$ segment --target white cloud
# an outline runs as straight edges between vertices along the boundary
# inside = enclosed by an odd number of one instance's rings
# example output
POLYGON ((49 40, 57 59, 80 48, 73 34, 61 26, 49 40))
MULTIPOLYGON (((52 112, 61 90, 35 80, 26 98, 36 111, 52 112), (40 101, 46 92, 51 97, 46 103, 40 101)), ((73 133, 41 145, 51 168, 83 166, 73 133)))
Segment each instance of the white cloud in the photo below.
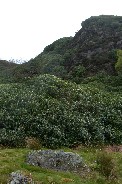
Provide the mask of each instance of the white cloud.
POLYGON ((76 31, 80 29, 82 21, 91 16, 94 15, 106 14, 121 15, 121 9, 122 5, 121 0, 112 0, 114 1, 106 0, 75 0, 0 0, 0 58, 4 59, 17 58, 29 59, 39 54, 43 49, 47 45, 61 37, 74 35, 76 31))

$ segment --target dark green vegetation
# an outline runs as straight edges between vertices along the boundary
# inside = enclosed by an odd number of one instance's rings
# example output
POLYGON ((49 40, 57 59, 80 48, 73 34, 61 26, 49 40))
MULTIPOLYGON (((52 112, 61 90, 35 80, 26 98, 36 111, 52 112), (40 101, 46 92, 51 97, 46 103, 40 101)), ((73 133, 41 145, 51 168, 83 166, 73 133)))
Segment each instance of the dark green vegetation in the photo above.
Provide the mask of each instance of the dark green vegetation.
POLYGON ((48 75, 41 75, 28 81, 24 83, 16 84, 1 84, 0 89, 0 97, 1 101, 0 116, 1 122, 0 129, 1 127, 0 140, 0 144, 8 145, 13 146, 21 146, 24 142, 26 136, 31 136, 39 138, 43 145, 49 147, 72 146, 75 144, 106 144, 114 144, 112 143, 121 144, 122 142, 122 100, 121 91, 116 93, 116 87, 114 92, 109 92, 110 89, 105 89, 104 83, 99 83, 96 81, 86 84, 82 84, 78 85, 70 82, 64 81, 54 76, 48 75))
POLYGON ((13 78, 13 72, 14 68, 18 65, 15 63, 9 62, 4 60, 0 60, 0 83, 2 83, 11 82, 13 78))
MULTIPOLYGON (((108 16, 103 15, 99 16, 93 16, 81 23, 82 28, 78 31, 74 37, 65 37, 58 40, 54 42, 45 48, 43 52, 33 59, 28 62, 17 66, 10 70, 9 66, 6 72, 4 71, 5 78, 7 74, 8 78, 7 79, 12 81, 21 82, 29 77, 37 76, 41 74, 52 74, 56 76, 61 78, 71 80, 80 83, 84 78, 95 75, 101 72, 105 74, 112 75, 117 75, 118 71, 118 67, 115 67, 118 57, 117 50, 122 48, 122 16, 108 16)), ((0 72, 1 70, 1 63, 0 65, 0 72)), ((3 82, 6 79, 2 79, 3 82)))
POLYGON ((77 153, 82 157, 83 157, 85 162, 90 168, 90 172, 85 174, 85 175, 66 172, 58 172, 51 170, 45 169, 35 166, 31 166, 25 163, 26 155, 31 151, 28 149, 1 149, 0 152, 0 183, 2 184, 6 184, 9 178, 9 174, 18 170, 20 170, 26 175, 31 177, 38 184, 66 184, 64 183, 73 184, 121 184, 122 182, 122 160, 121 153, 117 152, 108 154, 103 152, 102 153, 100 148, 86 148, 82 147, 77 150, 65 149, 65 151, 71 151, 75 153, 77 153), (103 174, 105 170, 107 174, 103 174), (113 173, 110 174, 111 169, 113 173), (111 178, 108 178, 108 174, 109 176, 111 178), (114 163, 113 161, 114 158, 114 163))
POLYGON ((5 61, 0 61, 0 133, 0 144, 12 146, 24 146, 25 137, 30 136, 39 138, 42 144, 48 147, 72 146, 75 144, 122 144, 122 138, 122 72, 121 74, 122 66, 122 39, 121 35, 122 31, 122 17, 112 16, 99 16, 97 17, 91 17, 82 23, 82 29, 77 32, 74 38, 72 37, 59 39, 44 49, 44 51, 35 58, 26 63, 19 65, 5 61), (79 83, 79 85, 72 82, 73 81, 79 83))
POLYGON ((118 56, 116 51, 122 49, 122 16, 107 16, 103 15, 101 16, 94 16, 82 22, 82 28, 78 31, 74 37, 65 37, 58 40, 54 42, 45 48, 43 52, 33 59, 26 63, 20 65, 14 68, 11 75, 12 75, 14 81, 22 81, 25 79, 42 74, 52 74, 58 77, 65 79, 69 79, 78 83, 80 83, 83 79, 85 77, 93 76, 101 72, 110 75, 118 75, 115 66, 118 56))
POLYGON ((118 50, 117 53, 118 58, 117 62, 115 66, 115 68, 119 75, 122 75, 122 50, 118 50))
POLYGON ((24 146, 25 137, 31 136, 39 139, 43 145, 51 148, 63 146, 72 146, 80 144, 122 144, 122 82, 121 65, 122 57, 121 59, 122 52, 121 47, 122 17, 112 16, 99 16, 97 17, 92 17, 82 23, 82 29, 76 33, 75 37, 63 38, 58 40, 46 47, 42 53, 35 58, 26 63, 19 65, 14 64, 3 61, 0 62, 1 77, 0 94, 0 144, 12 146, 24 146), (73 83, 73 81, 74 81, 80 84, 73 83))
MULTIPOLYGON (((91 17, 82 23, 82 29, 78 31, 74 37, 69 37, 61 38, 45 48, 43 52, 33 59, 25 63, 19 65, 5 61, 0 61, 0 144, 4 146, 15 147, 20 147, 25 146, 27 136, 28 137, 33 137, 41 142, 42 146, 53 148, 59 148, 63 146, 71 147, 76 147, 81 144, 88 145, 122 144, 122 17, 114 16, 99 16, 97 17, 91 17)), ((86 179, 86 183, 104 183, 104 179, 98 178, 94 182, 86 179)), ((76 177, 78 182, 74 183, 81 183, 77 176, 72 177, 69 173, 70 178, 76 177)), ((41 176, 45 178, 45 170, 41 176)), ((22 151, 22 156, 27 150, 22 151)), ((8 170, 5 174, 3 170, 4 175, 8 174, 8 170)), ((55 174, 52 172, 51 177, 55 174)), ((45 183, 48 179, 44 179, 45 183)), ((58 176, 55 180, 58 181, 58 176)), ((38 177, 40 177, 37 172, 38 177)))

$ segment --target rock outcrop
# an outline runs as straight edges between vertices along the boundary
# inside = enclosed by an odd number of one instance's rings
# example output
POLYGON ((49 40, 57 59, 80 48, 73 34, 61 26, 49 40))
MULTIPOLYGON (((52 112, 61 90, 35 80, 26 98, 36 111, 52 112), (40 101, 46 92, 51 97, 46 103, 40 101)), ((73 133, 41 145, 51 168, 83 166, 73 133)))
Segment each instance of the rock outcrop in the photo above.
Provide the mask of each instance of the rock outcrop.
POLYGON ((61 38, 55 41, 51 44, 45 47, 44 51, 37 56, 26 63, 24 63, 12 69, 11 73, 8 74, 16 81, 24 79, 42 74, 50 74, 64 79, 68 79, 76 81, 81 79, 85 77, 93 76, 101 72, 106 74, 113 75, 117 75, 117 72, 115 68, 115 64, 117 61, 117 56, 116 52, 118 49, 122 49, 122 16, 104 15, 99 16, 93 16, 83 21, 81 25, 82 27, 75 35, 74 37, 67 37, 61 38))
POLYGON ((117 62, 117 58, 116 49, 122 49, 122 16, 103 15, 99 16, 92 16, 81 23, 82 28, 75 34, 75 36, 71 38, 63 38, 56 41, 51 44, 45 48, 43 52, 30 62, 27 63, 29 64, 35 63, 39 64, 39 60, 41 65, 39 73, 49 73, 55 75, 59 77, 71 79, 79 77, 79 78, 96 75, 97 73, 102 72, 111 75, 116 75, 117 73, 115 69, 115 63, 117 62), (79 71, 79 66, 83 66, 86 70, 82 76, 82 67, 79 71))
POLYGON ((15 171, 17 172, 12 172, 10 176, 10 182, 9 180, 8 184, 29 184, 27 183, 31 184, 34 184, 34 181, 32 181, 32 178, 23 174, 21 171, 15 171))
POLYGON ((35 166, 39 166, 43 168, 54 169, 54 170, 63 171, 72 171, 77 172, 85 170, 85 171, 89 169, 88 168, 85 163, 84 163, 82 158, 77 154, 70 152, 59 151, 47 150, 40 150, 38 151, 34 151, 30 153, 29 154, 27 157, 27 163, 35 166))
POLYGON ((122 16, 102 15, 100 16, 93 16, 86 20, 81 23, 82 27, 76 34, 70 44, 70 48, 76 50, 76 51, 73 58, 71 58, 72 62, 71 63, 71 67, 73 67, 73 65, 81 65, 85 66, 88 74, 94 74, 100 71, 104 71, 109 74, 114 74, 116 73, 115 68, 116 56, 116 52, 115 54, 116 49, 122 49, 122 16))

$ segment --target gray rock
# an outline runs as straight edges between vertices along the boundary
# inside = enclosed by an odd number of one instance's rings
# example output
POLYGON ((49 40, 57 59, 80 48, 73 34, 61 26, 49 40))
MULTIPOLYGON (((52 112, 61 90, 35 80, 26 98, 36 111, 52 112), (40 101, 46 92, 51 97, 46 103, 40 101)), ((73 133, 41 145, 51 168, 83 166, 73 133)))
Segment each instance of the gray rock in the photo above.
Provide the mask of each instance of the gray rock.
POLYGON ((27 159, 28 160, 26 160, 28 164, 36 166, 41 166, 39 167, 45 168, 57 170, 64 171, 76 171, 76 172, 87 168, 86 164, 84 164, 83 159, 77 154, 70 152, 66 152, 59 150, 61 151, 45 150, 40 150, 38 151, 34 151, 28 154, 27 159))
POLYGON ((34 184, 34 183, 30 177, 24 175, 24 173, 23 175, 21 171, 15 171, 17 172, 12 172, 10 178, 11 178, 8 184, 26 184, 31 183, 29 184, 34 184))

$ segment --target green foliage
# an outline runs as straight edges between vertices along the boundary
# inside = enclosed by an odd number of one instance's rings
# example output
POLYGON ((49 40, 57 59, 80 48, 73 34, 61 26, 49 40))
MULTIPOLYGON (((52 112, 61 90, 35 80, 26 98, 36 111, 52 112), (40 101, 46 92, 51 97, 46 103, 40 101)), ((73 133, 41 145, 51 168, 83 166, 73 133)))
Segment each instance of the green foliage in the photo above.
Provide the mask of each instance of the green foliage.
POLYGON ((112 29, 120 27, 121 30, 121 22, 122 18, 121 16, 107 15, 101 15, 99 16, 92 16, 84 21, 83 21, 81 25, 82 25, 82 27, 86 26, 85 27, 96 25, 101 26, 105 26, 106 29, 110 26, 112 29))
POLYGON ((116 71, 120 74, 122 74, 122 50, 118 50, 117 53, 118 58, 117 62, 115 66, 116 71))
POLYGON ((20 146, 25 144, 25 137, 33 137, 37 138, 41 141, 42 145, 53 148, 64 146, 72 146, 75 144, 83 143, 84 144, 114 144, 112 143, 121 144, 122 142, 122 101, 121 94, 117 93, 109 93, 99 89, 93 85, 78 85, 60 79, 54 76, 48 75, 41 75, 25 83, 17 84, 8 84, 0 85, 0 126, 1 130, 0 139, 0 144, 8 145, 13 146, 20 146))
POLYGON ((0 129, 0 144, 5 145, 3 146, 14 147, 21 147, 25 145, 25 138, 26 134, 23 129, 18 126, 18 128, 16 125, 15 129, 9 129, 8 127, 0 129))
POLYGON ((43 52, 33 59, 26 63, 19 65, 5 61, 0 61, 0 144, 7 145, 13 147, 25 146, 25 137, 33 137, 39 140, 43 145, 51 148, 55 148, 63 146, 72 146, 80 144, 122 144, 122 74, 122 50, 116 50, 115 45, 119 48, 121 44, 121 40, 118 44, 119 35, 121 35, 122 27, 122 17, 114 16, 100 16, 98 17, 92 17, 84 22, 82 23, 83 29, 77 32, 75 37, 62 38, 54 42, 45 48, 43 52), (117 76, 110 76, 105 73, 116 74, 116 70, 120 74, 117 76), (61 80, 58 77, 71 80, 76 83, 61 80), (117 62, 114 69, 114 64, 117 59, 117 62), (89 75, 91 77, 84 78, 89 75), (82 83, 79 85, 75 84, 77 83, 82 83))
POLYGON ((70 79, 75 82, 78 83, 80 83, 85 75, 85 67, 81 65, 77 66, 76 66, 71 70, 73 71, 69 72, 70 79))
POLYGON ((44 55, 45 53, 54 52, 57 54, 62 54, 66 52, 65 49, 67 45, 71 42, 72 38, 73 37, 65 37, 61 38, 55 41, 51 44, 45 47, 44 52, 43 50, 44 55))
POLYGON ((63 65, 64 60, 60 54, 59 54, 49 53, 51 54, 47 54, 43 55, 41 59, 42 59, 42 62, 40 68, 40 73, 46 74, 44 73, 46 73, 58 76, 58 77, 62 77, 63 79, 64 75, 65 77, 66 71, 63 65))
POLYGON ((44 51, 37 56, 26 63, 20 64, 21 65, 9 64, 13 67, 8 68, 8 62, 4 61, 0 61, 0 82, 2 83, 8 81, 13 82, 22 82, 28 79, 41 74, 51 74, 64 79, 72 80, 80 84, 84 75, 87 76, 95 75, 100 72, 105 72, 110 75, 115 75, 118 72, 121 73, 121 57, 114 68, 117 58, 116 49, 121 49, 122 45, 121 39, 122 25, 122 16, 111 16, 103 15, 99 16, 93 16, 86 20, 82 24, 82 29, 78 31, 74 37, 68 37, 60 38, 44 48, 44 51), (85 66, 85 72, 81 71, 85 66), (116 67, 117 72, 115 71, 116 67))
POLYGON ((13 69, 18 65, 16 64, 15 63, 2 60, 0 60, 0 83, 14 82, 13 81, 12 73, 13 69))
POLYGON ((87 85, 96 87, 103 90, 110 92, 114 92, 121 93, 122 91, 122 75, 111 76, 103 73, 98 73, 98 74, 91 77, 84 78, 82 82, 83 84, 87 84, 87 85))
POLYGON ((41 74, 50 74, 55 75, 58 77, 65 78, 65 77, 67 74, 67 70, 65 66, 64 67, 65 61, 66 59, 64 55, 65 55, 67 46, 71 41, 72 39, 72 37, 64 37, 54 42, 46 47, 45 47, 44 51, 33 59, 32 59, 28 62, 24 63, 13 68, 12 73, 13 81, 17 82, 22 82, 28 79, 41 74))

